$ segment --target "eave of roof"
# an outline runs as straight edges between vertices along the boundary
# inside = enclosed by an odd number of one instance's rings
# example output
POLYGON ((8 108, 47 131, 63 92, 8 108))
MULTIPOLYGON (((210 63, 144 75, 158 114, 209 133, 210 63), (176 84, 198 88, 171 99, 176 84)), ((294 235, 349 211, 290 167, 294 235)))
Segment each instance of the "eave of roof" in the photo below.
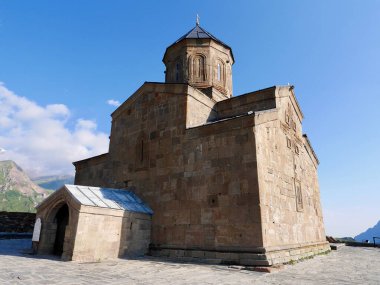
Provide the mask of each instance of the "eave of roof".
POLYGON ((99 155, 98 155, 84 159, 72 162, 72 163, 75 167, 77 164, 83 163, 87 161, 99 158, 100 159, 108 155, 108 153, 104 153, 99 155))

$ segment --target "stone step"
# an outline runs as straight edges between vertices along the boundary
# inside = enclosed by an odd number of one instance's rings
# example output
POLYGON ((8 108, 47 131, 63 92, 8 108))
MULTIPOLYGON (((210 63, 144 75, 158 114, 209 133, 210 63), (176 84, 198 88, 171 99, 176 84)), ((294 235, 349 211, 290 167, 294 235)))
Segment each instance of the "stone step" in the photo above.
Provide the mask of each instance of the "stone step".
POLYGON ((246 259, 240 259, 239 262, 239 264, 249 266, 268 266, 273 265, 267 260, 262 260, 246 259))

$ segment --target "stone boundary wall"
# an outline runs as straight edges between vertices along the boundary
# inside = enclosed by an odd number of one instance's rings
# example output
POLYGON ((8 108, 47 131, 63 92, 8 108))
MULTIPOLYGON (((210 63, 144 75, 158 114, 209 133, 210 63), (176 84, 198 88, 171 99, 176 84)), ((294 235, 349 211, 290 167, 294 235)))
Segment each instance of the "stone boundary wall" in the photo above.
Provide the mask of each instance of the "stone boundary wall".
POLYGON ((17 212, 10 212, 0 211, 0 232, 13 233, 32 233, 33 231, 36 215, 35 213, 17 212))
MULTIPOLYGON (((359 242, 344 242, 343 244, 347 245, 345 246, 363 247, 374 247, 374 245, 373 240, 371 241, 370 239, 369 243, 359 242)), ((380 247, 380 242, 376 241, 376 245, 375 247, 380 247)))

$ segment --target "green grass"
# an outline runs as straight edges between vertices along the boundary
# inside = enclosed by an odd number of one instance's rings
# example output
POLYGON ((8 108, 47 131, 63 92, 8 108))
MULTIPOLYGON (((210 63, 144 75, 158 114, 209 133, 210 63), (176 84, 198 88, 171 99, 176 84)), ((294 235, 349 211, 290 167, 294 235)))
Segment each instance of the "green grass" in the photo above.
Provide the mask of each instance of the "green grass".
POLYGON ((0 185, 4 185, 6 181, 6 173, 8 173, 10 167, 9 165, 4 163, 5 162, 0 162, 0 185))
POLYGON ((322 252, 309 256, 302 257, 296 260, 291 259, 290 261, 283 263, 286 265, 293 265, 299 262, 306 261, 304 260, 312 259, 317 256, 330 254, 331 250, 327 250, 327 251, 322 252))
POLYGON ((34 195, 30 197, 25 196, 18 192, 13 190, 5 192, 1 193, 0 194, 0 211, 17 212, 36 212, 35 208, 34 208, 37 204, 37 203, 41 202, 43 198, 36 195, 34 195))

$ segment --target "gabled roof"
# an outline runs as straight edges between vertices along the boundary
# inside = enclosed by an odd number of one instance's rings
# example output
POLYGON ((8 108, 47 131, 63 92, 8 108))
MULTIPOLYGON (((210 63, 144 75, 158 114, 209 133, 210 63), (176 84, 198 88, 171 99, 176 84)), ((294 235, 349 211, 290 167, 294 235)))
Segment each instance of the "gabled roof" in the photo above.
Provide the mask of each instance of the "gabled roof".
POLYGON ((66 191, 78 202, 82 205, 89 206, 113 209, 119 210, 123 210, 148 214, 152 215, 153 213, 152 209, 141 200, 137 195, 132 192, 128 190, 115 189, 109 188, 104 188, 87 186, 71 185, 65 184, 64 186, 52 194, 39 205, 38 204, 37 208, 49 201, 53 197, 62 191, 66 191))
POLYGON ((193 28, 188 32, 177 40, 167 48, 167 49, 185 39, 211 39, 229 49, 230 49, 232 58, 234 61, 234 59, 231 47, 226 44, 207 31, 203 28, 197 23, 195 27, 193 28))

